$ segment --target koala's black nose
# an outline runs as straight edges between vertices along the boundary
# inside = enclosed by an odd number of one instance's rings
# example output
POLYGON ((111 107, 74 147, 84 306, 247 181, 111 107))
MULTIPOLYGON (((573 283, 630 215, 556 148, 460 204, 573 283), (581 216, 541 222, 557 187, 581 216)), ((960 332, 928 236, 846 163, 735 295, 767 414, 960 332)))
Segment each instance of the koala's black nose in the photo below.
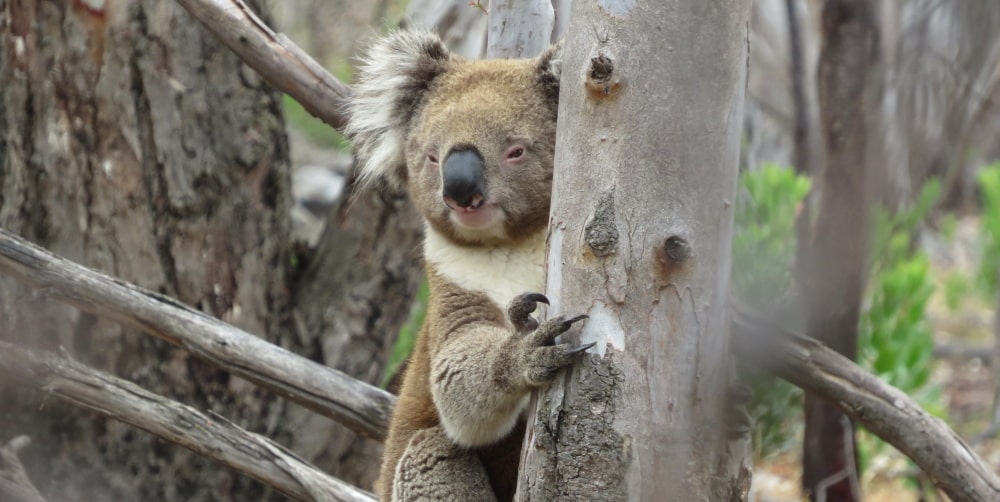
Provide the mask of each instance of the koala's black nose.
POLYGON ((445 160, 442 174, 443 182, 443 195, 445 202, 451 206, 452 201, 462 208, 477 209, 485 202, 484 162, 478 151, 473 147, 451 151, 445 160))

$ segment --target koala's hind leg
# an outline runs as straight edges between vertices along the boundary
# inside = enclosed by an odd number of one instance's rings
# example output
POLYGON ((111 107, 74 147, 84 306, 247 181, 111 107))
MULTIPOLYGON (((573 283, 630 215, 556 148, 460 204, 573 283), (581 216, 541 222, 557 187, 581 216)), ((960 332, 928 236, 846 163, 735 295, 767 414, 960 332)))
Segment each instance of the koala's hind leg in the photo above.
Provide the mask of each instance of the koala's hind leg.
POLYGON ((476 453, 460 447, 447 438, 440 426, 419 431, 412 437, 397 465, 394 477, 392 502, 431 501, 446 501, 495 502, 496 498, 493 492, 486 472, 476 453))

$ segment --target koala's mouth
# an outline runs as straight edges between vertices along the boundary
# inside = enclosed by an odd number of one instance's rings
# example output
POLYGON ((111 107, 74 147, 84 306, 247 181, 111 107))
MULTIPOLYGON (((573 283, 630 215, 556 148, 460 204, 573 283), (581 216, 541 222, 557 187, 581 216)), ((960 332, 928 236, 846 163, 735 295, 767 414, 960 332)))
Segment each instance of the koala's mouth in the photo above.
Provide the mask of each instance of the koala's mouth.
POLYGON ((456 226, 472 229, 481 229, 492 226, 503 219, 503 212, 493 201, 484 201, 476 205, 468 207, 462 207, 458 205, 447 204, 450 210, 449 218, 456 226))

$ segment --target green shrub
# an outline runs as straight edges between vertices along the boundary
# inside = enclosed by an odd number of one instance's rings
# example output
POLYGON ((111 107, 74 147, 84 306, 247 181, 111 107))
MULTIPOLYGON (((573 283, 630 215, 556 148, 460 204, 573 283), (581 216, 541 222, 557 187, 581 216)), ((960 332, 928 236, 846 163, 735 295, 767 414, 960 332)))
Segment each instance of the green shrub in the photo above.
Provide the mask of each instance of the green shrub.
MULTIPOLYGON (((939 386, 930 382, 933 366, 934 337, 926 318, 928 302, 936 289, 930 273, 930 259, 915 244, 920 227, 941 192, 939 183, 932 181, 926 184, 915 204, 908 209, 891 215, 884 211, 876 211, 871 260, 872 266, 866 304, 860 316, 859 335, 859 364, 886 382, 914 398, 927 412, 942 417, 945 412, 939 386)), ((887 445, 863 429, 859 434, 858 446, 862 470, 875 455, 886 451, 887 445)))
MULTIPOLYGON (((741 191, 736 210, 733 246, 733 262, 732 283, 736 296, 755 308, 766 311, 775 306, 769 303, 784 296, 794 283, 795 233, 795 219, 802 201, 810 189, 810 180, 789 169, 766 163, 757 171, 745 172, 741 177, 741 191)), ((773 377, 765 377, 754 382, 754 398, 748 410, 754 418, 753 439, 756 458, 763 458, 790 445, 799 424, 797 417, 801 414, 802 394, 800 390, 788 383, 773 377)))
POLYGON ((977 283, 980 289, 989 298, 993 298, 997 294, 998 284, 1000 280, 1000 162, 982 169, 979 176, 979 184, 983 207, 981 224, 982 228, 982 252, 980 268, 977 283))
POLYGON ((733 246, 733 287, 738 296, 757 308, 765 306, 753 303, 765 298, 772 298, 785 292, 794 282, 793 266, 795 251, 795 220, 798 209, 812 185, 807 177, 798 176, 794 171, 771 164, 764 164, 759 170, 745 172, 741 177, 742 188, 735 215, 735 228, 733 246))
MULTIPOLYGON (((940 194, 940 184, 932 182, 927 184, 911 208, 891 215, 885 212, 876 212, 871 245, 871 278, 859 324, 859 364, 912 396, 931 413, 943 414, 939 387, 930 384, 933 335, 925 318, 928 302, 934 290, 928 257, 915 246, 917 232, 940 194)), ((733 251, 733 288, 739 298, 762 311, 774 311, 774 302, 794 287, 795 219, 803 199, 810 189, 810 180, 789 170, 766 164, 758 171, 744 173, 741 179, 742 192, 737 207, 733 251)), ((755 455, 762 458, 789 445, 800 422, 802 393, 784 381, 768 378, 755 383, 755 398, 749 410, 755 419, 754 433, 755 455)), ((869 458, 880 446, 863 434, 862 457, 869 458)))

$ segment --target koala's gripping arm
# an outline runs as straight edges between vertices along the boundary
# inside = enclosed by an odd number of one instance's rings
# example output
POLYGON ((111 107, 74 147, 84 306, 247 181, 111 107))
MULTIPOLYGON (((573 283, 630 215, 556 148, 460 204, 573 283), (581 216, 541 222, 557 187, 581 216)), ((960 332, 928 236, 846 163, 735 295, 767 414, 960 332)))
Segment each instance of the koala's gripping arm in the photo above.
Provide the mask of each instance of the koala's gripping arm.
MULTIPOLYGON (((516 297, 508 310, 509 323, 499 324, 481 320, 438 324, 452 327, 447 333, 439 333, 438 342, 433 350, 430 377, 431 391, 444 430, 455 443, 467 447, 488 445, 502 439, 511 431, 527 403, 530 389, 549 382, 560 369, 571 363, 575 355, 591 347, 593 343, 577 346, 554 343, 556 337, 587 316, 570 318, 556 317, 540 324, 530 317, 537 301, 548 303, 542 294, 528 293, 516 297)), ((455 320, 475 318, 456 309, 451 315, 455 320)))

